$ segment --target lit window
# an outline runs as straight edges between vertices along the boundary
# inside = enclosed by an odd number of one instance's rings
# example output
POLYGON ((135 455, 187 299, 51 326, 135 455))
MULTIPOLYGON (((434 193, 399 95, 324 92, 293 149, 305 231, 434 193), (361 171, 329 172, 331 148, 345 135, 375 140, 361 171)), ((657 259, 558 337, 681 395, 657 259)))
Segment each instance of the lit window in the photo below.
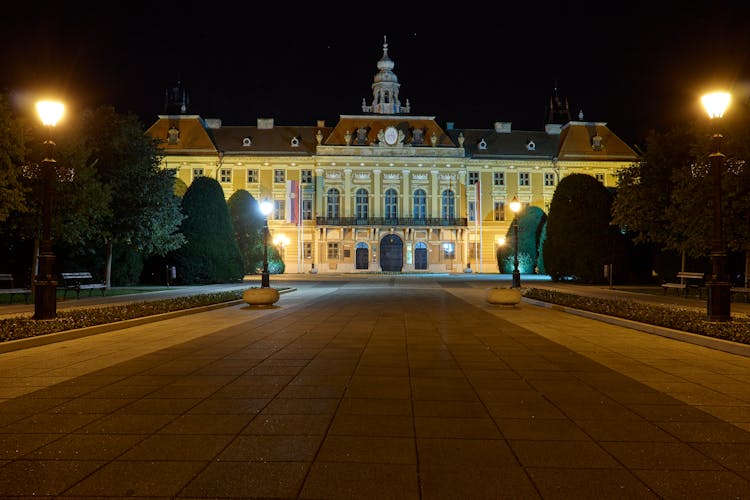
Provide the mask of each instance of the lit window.
POLYGON ((278 220, 285 220, 285 200, 274 200, 274 204, 273 219, 278 220))
POLYGON ((312 243, 310 242, 304 242, 303 245, 303 254, 305 259, 312 259, 312 243))
POLYGON ((302 219, 305 220, 312 220, 312 200, 307 199, 303 199, 302 202, 302 219))
POLYGON ((414 191, 413 202, 413 216, 415 220, 420 222, 425 221, 426 217, 426 193, 423 189, 418 189, 414 191))
POLYGON ((496 201, 494 203, 494 220, 497 221, 504 221, 505 219, 505 206, 504 202, 496 201))
POLYGON ((306 169, 300 171, 300 182, 304 184, 307 184, 312 183, 312 170, 306 169))
POLYGON ((443 254, 443 258, 447 260, 451 260, 455 259, 455 244, 451 242, 447 242, 442 244, 443 254))
POLYGON ((455 199, 453 191, 449 190, 445 190, 442 194, 441 205, 441 217, 450 221, 454 220, 455 214, 455 199))
POLYGON ((468 220, 471 221, 475 221, 476 219, 476 202, 474 201, 469 201, 468 204, 468 220))
POLYGON ((247 183, 258 183, 258 170, 256 169, 248 169, 247 172, 247 183))
POLYGON ((286 179, 285 172, 285 170, 281 169, 275 169, 274 172, 274 182, 277 183, 284 183, 286 179))
POLYGON ((355 210, 356 218, 363 221, 368 219, 369 208, 368 203, 368 193, 365 189, 361 188, 356 191, 355 210))
POLYGON ((333 218, 338 218, 340 213, 340 194, 338 190, 334 188, 330 188, 327 193, 327 200, 326 217, 330 219, 333 218))
POLYGON ((388 189, 385 194, 385 218, 389 220, 395 219, 398 217, 397 212, 397 208, 398 204, 397 199, 397 193, 395 189, 388 189))
POLYGON ((337 243, 328 243, 327 252, 327 258, 330 260, 339 259, 339 244, 337 243))

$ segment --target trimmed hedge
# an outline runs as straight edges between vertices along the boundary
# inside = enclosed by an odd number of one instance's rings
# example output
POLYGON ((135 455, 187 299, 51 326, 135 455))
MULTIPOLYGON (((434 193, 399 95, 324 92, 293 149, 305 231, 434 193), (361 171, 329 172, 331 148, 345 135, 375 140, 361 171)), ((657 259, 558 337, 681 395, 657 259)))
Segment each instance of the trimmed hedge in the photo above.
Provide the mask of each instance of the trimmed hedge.
POLYGON ((648 324, 746 344, 750 344, 750 319, 734 316, 732 322, 711 322, 706 319, 706 311, 693 308, 680 307, 617 299, 608 299, 582 296, 558 291, 535 288, 528 288, 523 291, 524 297, 554 304, 626 319, 648 324))

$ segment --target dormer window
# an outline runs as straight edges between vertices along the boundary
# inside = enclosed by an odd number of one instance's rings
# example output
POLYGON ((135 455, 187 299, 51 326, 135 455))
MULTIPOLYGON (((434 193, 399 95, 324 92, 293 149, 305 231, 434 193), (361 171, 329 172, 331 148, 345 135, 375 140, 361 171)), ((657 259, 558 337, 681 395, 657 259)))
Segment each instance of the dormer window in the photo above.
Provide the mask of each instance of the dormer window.
POLYGON ((529 140, 526 145, 526 149, 529 151, 535 151, 536 146, 534 142, 535 141, 529 140))
POLYGON ((174 126, 173 126, 169 128, 168 133, 168 143, 171 144, 175 144, 179 143, 179 133, 180 135, 179 129, 178 129, 174 126))
POLYGON ((602 137, 598 135, 597 135, 592 138, 592 147, 595 151, 599 151, 603 149, 603 145, 602 141, 603 141, 602 137))
POLYGON ((298 137, 292 137, 291 141, 290 142, 291 147, 299 147, 300 141, 298 137))
POLYGON ((250 137, 244 137, 242 141, 242 146, 245 147, 249 147, 252 145, 252 141, 250 137))
POLYGON ((477 147, 481 150, 486 150, 487 148, 487 144, 484 138, 482 138, 479 143, 477 147))

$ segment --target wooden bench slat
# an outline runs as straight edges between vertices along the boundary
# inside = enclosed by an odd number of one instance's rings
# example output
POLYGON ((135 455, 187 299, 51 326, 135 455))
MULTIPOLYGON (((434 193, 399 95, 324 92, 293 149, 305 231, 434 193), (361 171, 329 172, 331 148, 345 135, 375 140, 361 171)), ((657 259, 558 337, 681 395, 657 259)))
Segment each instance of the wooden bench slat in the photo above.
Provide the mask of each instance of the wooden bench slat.
POLYGON ((0 282, 7 284, 7 287, 0 287, 0 294, 9 295, 9 303, 12 303, 13 297, 17 294, 24 294, 25 302, 28 303, 29 296, 32 292, 32 290, 28 288, 19 288, 14 286, 14 279, 12 274, 4 273, 0 273, 0 282))
POLYGON ((65 298, 68 291, 72 290, 76 292, 77 299, 80 298, 80 294, 81 290, 89 290, 89 297, 93 292, 93 290, 100 289, 103 296, 105 293, 107 288, 105 283, 91 283, 87 281, 93 280, 93 275, 89 272, 81 272, 67 273, 63 272, 61 276, 63 280, 63 298, 65 298))

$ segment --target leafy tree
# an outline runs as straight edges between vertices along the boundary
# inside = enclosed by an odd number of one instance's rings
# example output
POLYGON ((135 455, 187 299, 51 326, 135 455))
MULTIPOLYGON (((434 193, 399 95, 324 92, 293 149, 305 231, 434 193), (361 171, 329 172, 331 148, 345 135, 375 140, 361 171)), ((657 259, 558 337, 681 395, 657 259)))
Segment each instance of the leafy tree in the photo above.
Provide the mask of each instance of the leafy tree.
POLYGON ((185 216, 180 229, 187 240, 186 244, 176 251, 174 258, 177 263, 177 278, 186 283, 217 283, 237 281, 244 277, 242 256, 239 249, 232 224, 229 209, 219 182, 209 177, 199 177, 192 182, 182 200, 182 211, 185 216))
MULTIPOLYGON (((112 107, 104 106, 95 110, 84 113, 82 119, 81 133, 85 147, 101 181, 109 188, 111 195, 110 209, 101 227, 101 235, 107 246, 107 261, 111 260, 113 244, 121 245, 144 257, 154 254, 163 255, 184 244, 184 237, 178 230, 182 217, 179 199, 174 193, 174 181, 172 172, 160 168, 161 153, 157 141, 147 136, 144 128, 136 116, 132 114, 119 114, 112 107)), ((131 254, 121 265, 134 258, 131 254)), ((121 255, 129 254, 125 250, 121 255)))
MULTIPOLYGON (((518 250, 519 270, 523 273, 535 273, 540 247, 540 238, 543 225, 546 220, 546 216, 541 208, 533 206, 529 206, 517 215, 518 231, 518 250)), ((512 223, 506 234, 506 243, 497 250, 498 268, 505 273, 511 273, 514 268, 515 232, 512 223)))
POLYGON ((22 167, 25 163, 28 154, 27 143, 29 132, 23 122, 13 114, 7 99, 4 95, 0 94, 0 222, 6 221, 11 212, 17 211, 22 212, 27 210, 26 203, 27 192, 22 179, 22 167))
POLYGON ((234 231, 238 246, 243 259, 243 271, 247 274, 257 272, 251 265, 263 259, 262 238, 262 233, 264 225, 264 220, 259 208, 259 204, 250 193, 245 190, 237 190, 227 201, 234 231))
POLYGON ((565 276, 571 276, 586 282, 594 282, 603 279, 604 264, 611 263, 613 254, 619 243, 619 234, 616 228, 610 224, 611 194, 601 183, 591 176, 583 174, 571 174, 561 180, 553 196, 547 221, 546 236, 543 247, 544 265, 547 272, 555 281, 565 276))

